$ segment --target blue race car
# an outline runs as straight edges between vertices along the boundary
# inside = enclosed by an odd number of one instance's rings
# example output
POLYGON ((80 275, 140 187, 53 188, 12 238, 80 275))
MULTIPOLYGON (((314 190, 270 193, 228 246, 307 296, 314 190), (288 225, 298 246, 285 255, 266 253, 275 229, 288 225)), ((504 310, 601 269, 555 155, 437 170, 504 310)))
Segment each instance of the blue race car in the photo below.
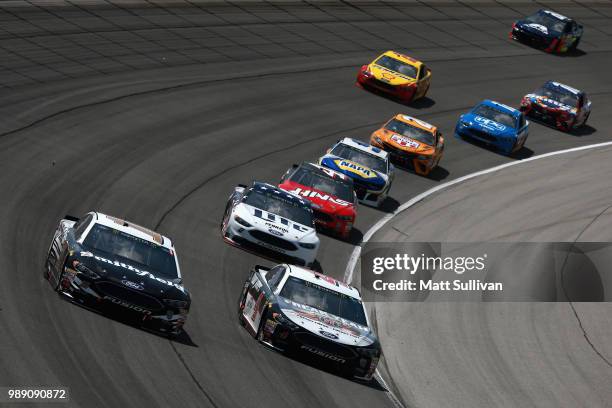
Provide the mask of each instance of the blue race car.
POLYGON ((506 105, 490 100, 485 100, 477 105, 469 112, 460 116, 455 129, 455 136, 459 138, 469 138, 486 144, 495 148, 501 152, 508 155, 521 149, 523 146, 528 136, 528 127, 529 123, 522 112, 506 105))
POLYGON ((583 26, 570 18, 550 10, 541 9, 536 13, 514 23, 510 34, 510 38, 543 49, 547 52, 552 53, 563 53, 576 50, 583 34, 583 26))

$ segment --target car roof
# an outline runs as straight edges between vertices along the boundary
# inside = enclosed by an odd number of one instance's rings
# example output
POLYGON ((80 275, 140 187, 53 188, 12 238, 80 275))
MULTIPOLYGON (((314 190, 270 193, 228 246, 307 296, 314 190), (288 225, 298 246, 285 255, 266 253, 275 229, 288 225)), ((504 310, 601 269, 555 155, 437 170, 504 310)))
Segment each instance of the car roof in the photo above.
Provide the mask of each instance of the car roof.
POLYGON ((325 288, 359 300, 361 300, 360 292, 355 288, 343 282, 337 280, 331 277, 309 269, 293 265, 287 265, 289 273, 289 276, 293 276, 308 282, 314 283, 325 288))
POLYGON ((400 121, 427 131, 433 133, 435 132, 437 128, 429 123, 413 117, 403 114, 398 114, 393 118, 400 121))
POLYGON ((537 14, 544 14, 557 18, 557 19, 565 22, 570 21, 572 19, 568 17, 561 14, 548 9, 540 9, 537 14))
POLYGON ((383 56, 388 56, 399 60, 410 65, 419 68, 422 64, 423 66, 423 62, 422 62, 404 54, 398 52, 396 51, 390 50, 385 52, 375 59, 378 59, 383 56))
POLYGON ((278 195, 287 200, 300 204, 305 207, 311 208, 311 203, 297 195, 284 190, 268 183, 254 181, 251 189, 258 191, 265 192, 272 192, 278 195))
POLYGON ((516 118, 517 117, 521 115, 521 113, 519 110, 509 106, 502 103, 487 99, 486 99, 478 105, 477 106, 483 105, 491 107, 496 108, 503 112, 511 115, 516 118))
POLYGON ((369 153, 386 160, 388 159, 388 152, 376 147, 370 145, 366 143, 356 139, 346 137, 337 142, 340 144, 344 144, 355 148, 362 151, 369 153))
POLYGON ((348 176, 339 172, 324 166, 317 164, 309 162, 304 162, 298 167, 304 168, 322 175, 333 178, 338 178, 347 183, 353 184, 353 180, 348 176))
POLYGON ((95 212, 95 223, 103 225, 120 231, 147 241, 164 247, 170 249, 174 249, 172 242, 169 238, 147 228, 120 218, 97 212, 95 212))

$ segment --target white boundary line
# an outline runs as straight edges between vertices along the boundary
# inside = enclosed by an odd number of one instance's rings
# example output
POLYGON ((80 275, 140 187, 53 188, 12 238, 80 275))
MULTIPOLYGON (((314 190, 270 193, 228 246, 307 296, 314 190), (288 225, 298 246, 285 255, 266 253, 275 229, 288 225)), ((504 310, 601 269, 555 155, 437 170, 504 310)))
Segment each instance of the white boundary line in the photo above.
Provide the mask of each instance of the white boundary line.
MULTIPOLYGON (((536 160, 568 153, 591 149, 599 147, 612 146, 612 142, 600 143, 556 151, 535 156, 525 159, 511 162, 500 165, 469 174, 439 185, 419 194, 400 206, 392 213, 386 215, 373 225, 364 235, 361 243, 354 248, 348 261, 344 276, 344 281, 349 284, 352 282, 355 268, 361 254, 362 246, 370 240, 372 236, 397 215, 431 195, 446 188, 477 177, 483 175, 489 174, 503 169, 536 160)), ((387 391, 386 393, 394 406, 398 408, 404 408, 404 405, 388 386, 377 368, 375 375, 378 381, 387 391)))
POLYGON ((433 194, 439 191, 460 183, 477 177, 483 175, 489 174, 506 168, 525 163, 553 156, 601 147, 612 146, 612 142, 601 143, 583 146, 551 152, 504 164, 465 175, 461 177, 439 185, 419 194, 400 206, 392 213, 386 215, 373 225, 364 235, 361 243, 354 248, 348 261, 344 276, 344 281, 350 285, 353 279, 354 270, 362 250, 362 246, 370 240, 372 236, 397 215, 433 194))

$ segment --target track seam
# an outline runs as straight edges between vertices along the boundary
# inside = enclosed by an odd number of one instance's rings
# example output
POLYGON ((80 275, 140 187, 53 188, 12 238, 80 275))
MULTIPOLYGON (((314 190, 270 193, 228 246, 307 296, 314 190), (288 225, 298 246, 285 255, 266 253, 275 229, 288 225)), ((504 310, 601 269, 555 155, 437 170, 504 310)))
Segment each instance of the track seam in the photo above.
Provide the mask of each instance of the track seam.
POLYGON ((186 362, 181 354, 176 347, 174 343, 170 340, 169 342, 173 350, 184 367, 197 387, 213 407, 217 408, 219 407, 208 393, 200 383, 186 362))

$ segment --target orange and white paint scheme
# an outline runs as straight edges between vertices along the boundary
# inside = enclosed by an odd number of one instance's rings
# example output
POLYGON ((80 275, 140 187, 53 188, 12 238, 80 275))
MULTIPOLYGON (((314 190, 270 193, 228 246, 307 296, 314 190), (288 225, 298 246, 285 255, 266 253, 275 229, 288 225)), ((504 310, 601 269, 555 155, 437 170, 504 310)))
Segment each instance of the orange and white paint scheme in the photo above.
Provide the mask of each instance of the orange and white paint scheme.
POLYGON ((389 152, 392 160, 401 165, 413 168, 417 174, 427 176, 439 163, 443 155, 444 147, 444 138, 435 126, 423 121, 404 114, 398 114, 385 123, 382 127, 373 132, 370 139, 370 144, 389 152))
POLYGON ((429 88, 432 74, 431 71, 424 63, 413 58, 395 51, 387 51, 379 56, 370 64, 362 66, 358 74, 356 84, 364 88, 375 89, 391 95, 405 102, 411 102, 416 100, 425 96, 429 88))

